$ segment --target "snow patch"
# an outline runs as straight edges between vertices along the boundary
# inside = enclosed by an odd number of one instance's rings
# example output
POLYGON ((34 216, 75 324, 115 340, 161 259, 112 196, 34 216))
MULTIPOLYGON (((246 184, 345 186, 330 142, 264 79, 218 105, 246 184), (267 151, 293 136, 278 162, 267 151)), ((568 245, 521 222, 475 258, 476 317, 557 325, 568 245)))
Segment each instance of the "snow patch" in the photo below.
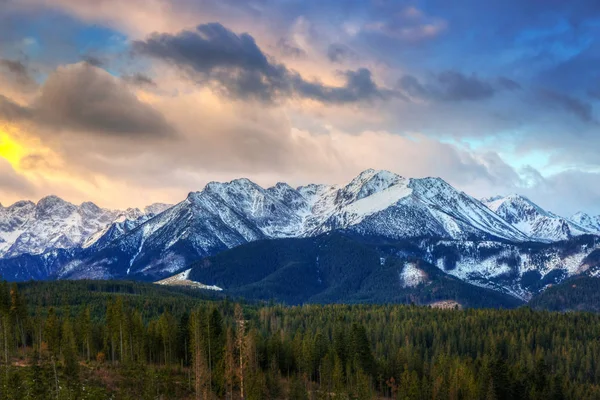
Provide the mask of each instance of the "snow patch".
POLYGON ((191 268, 180 273, 174 275, 168 278, 156 282, 154 283, 159 285, 176 286, 183 286, 195 288, 200 289, 218 291, 222 291, 223 289, 215 285, 206 285, 199 282, 193 281, 189 279, 191 268))
POLYGON ((411 287, 415 287, 419 285, 428 281, 428 277, 426 273, 417 267, 415 263, 410 262, 405 264, 403 269, 400 274, 401 283, 404 288, 411 287))

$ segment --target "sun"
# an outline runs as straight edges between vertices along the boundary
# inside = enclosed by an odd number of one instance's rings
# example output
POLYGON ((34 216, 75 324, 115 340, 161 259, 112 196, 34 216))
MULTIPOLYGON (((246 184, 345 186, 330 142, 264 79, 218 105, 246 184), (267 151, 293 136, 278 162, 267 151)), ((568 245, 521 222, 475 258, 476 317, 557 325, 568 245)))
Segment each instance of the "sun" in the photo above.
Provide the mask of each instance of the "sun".
POLYGON ((13 167, 13 168, 18 169, 20 164, 21 159, 26 155, 26 150, 24 146, 11 137, 7 131, 1 128, 0 129, 0 157, 8 161, 13 167))

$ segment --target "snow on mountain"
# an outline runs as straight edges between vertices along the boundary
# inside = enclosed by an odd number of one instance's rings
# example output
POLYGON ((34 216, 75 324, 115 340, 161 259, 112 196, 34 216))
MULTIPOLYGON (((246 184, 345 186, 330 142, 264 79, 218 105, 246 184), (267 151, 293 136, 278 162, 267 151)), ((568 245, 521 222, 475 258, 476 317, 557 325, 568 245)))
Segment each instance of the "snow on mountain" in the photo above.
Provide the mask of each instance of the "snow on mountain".
POLYGON ((26 254, 35 255, 58 249, 68 249, 80 247, 89 247, 102 239, 105 243, 128 231, 169 207, 164 204, 154 204, 147 207, 142 212, 138 209, 130 209, 123 211, 104 209, 90 202, 85 202, 78 206, 68 202, 56 196, 48 196, 41 199, 37 204, 29 201, 20 201, 8 207, 0 206, 0 258, 8 258, 26 254))
POLYGON ((413 262, 407 262, 404 266, 402 270, 399 274, 399 279, 400 277, 402 287, 415 287, 419 285, 428 281, 428 277, 426 273, 422 270, 417 267, 417 263, 413 262))
POLYGON ((543 209, 524 196, 514 194, 504 197, 496 197, 482 200, 485 205, 501 217, 507 222, 527 235, 531 240, 547 242, 562 240, 588 233, 593 233, 591 230, 579 224, 575 221, 566 219, 556 215, 543 209))
POLYGON ((578 212, 569 219, 582 227, 596 233, 600 233, 600 215, 596 216, 591 216, 587 214, 582 212, 578 212))
POLYGON ((200 289, 218 291, 222 291, 223 289, 217 286, 213 285, 206 285, 189 279, 191 268, 180 273, 176 274, 172 276, 158 281, 154 283, 159 285, 174 286, 182 286, 200 289))
POLYGON ((79 246, 92 234, 103 228, 115 218, 118 212, 100 208, 94 204, 87 202, 77 206, 63 200, 55 196, 49 196, 42 199, 36 204, 26 201, 22 201, 5 208, 0 206, 0 257, 13 257, 24 253, 33 254, 39 254, 51 249, 61 249, 79 246))
POLYGON ((112 223, 99 230, 88 237, 81 246, 83 248, 89 248, 93 246, 97 248, 104 246, 116 239, 129 232, 140 225, 171 207, 171 205, 158 203, 145 207, 143 211, 138 208, 131 208, 119 213, 112 223))
POLYGON ((190 193, 187 199, 151 219, 133 227, 99 251, 92 254, 83 261, 79 260, 64 267, 58 274, 63 277, 85 276, 87 268, 109 269, 114 276, 138 274, 160 277, 183 268, 192 261, 254 240, 312 236, 338 229, 348 229, 364 235, 403 238, 433 236, 451 239, 477 238, 482 239, 499 238, 523 242, 528 238, 476 200, 456 190, 441 179, 408 179, 386 171, 366 170, 346 185, 309 185, 295 189, 284 183, 265 189, 247 179, 239 179, 226 183, 210 182, 202 191, 190 193))
POLYGON ((600 238, 592 235, 582 235, 565 241, 550 243, 505 243, 494 241, 453 241, 445 240, 420 244, 425 253, 415 255, 435 265, 443 271, 469 283, 507 293, 527 301, 534 294, 545 289, 549 285, 557 283, 569 277, 584 274, 592 275, 599 265, 595 256, 600 250, 600 238))
MULTIPOLYGON (((564 219, 542 209, 524 197, 517 196, 499 197, 481 202, 458 190, 439 178, 410 179, 386 171, 366 170, 346 185, 310 185, 294 188, 284 182, 265 189, 247 179, 237 179, 226 183, 210 182, 202 191, 190 193, 185 200, 174 206, 155 204, 143 210, 131 209, 120 212, 101 209, 91 203, 75 206, 54 197, 43 199, 40 203, 20 202, 8 208, 0 207, 0 255, 12 256, 24 253, 38 254, 50 251, 44 260, 18 259, 18 265, 25 265, 38 277, 48 271, 48 275, 61 278, 112 277, 130 277, 155 280, 184 269, 190 262, 256 240, 314 236, 339 229, 374 238, 405 239, 435 238, 454 241, 508 241, 516 244, 531 241, 547 242, 571 238, 592 231, 577 222, 564 219), (60 248, 73 249, 65 253, 51 253, 60 248)), ((7 263, 5 268, 15 271, 15 265, 7 263)))

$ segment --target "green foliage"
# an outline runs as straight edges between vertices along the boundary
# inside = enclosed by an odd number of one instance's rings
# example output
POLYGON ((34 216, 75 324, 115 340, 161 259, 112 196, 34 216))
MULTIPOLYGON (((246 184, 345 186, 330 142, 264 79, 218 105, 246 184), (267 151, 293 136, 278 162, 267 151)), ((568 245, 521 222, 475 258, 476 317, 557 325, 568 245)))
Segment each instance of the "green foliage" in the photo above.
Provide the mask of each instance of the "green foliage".
MULTIPOLYGON (((421 260, 394 255, 404 251, 408 246, 405 242, 395 245, 370 243, 336 232, 314 238, 268 240, 249 243, 215 255, 192 265, 189 279, 226 288, 229 294, 240 297, 267 301, 272 299, 289 304, 318 303, 373 303, 428 304, 441 300, 454 300, 466 307, 515 308, 523 303, 515 297, 466 283, 421 260), (415 262, 427 276, 427 283, 407 288, 399 277, 407 262, 415 262), (382 260, 381 254, 392 254, 382 260)), ((440 245, 435 250, 435 256, 444 257, 453 267, 457 260, 456 248, 440 245)))
POLYGON ((545 309, 555 311, 577 311, 582 310, 589 311, 600 312, 600 279, 591 277, 581 276, 570 279, 559 284, 548 288, 543 292, 531 300, 528 305, 535 309, 545 309))
POLYGON ((539 400, 566 399, 594 399, 600 397, 600 315, 588 313, 558 313, 525 308, 510 310, 482 309, 442 310, 416 306, 390 305, 310 305, 290 307, 278 305, 247 305, 241 308, 227 300, 211 301, 187 292, 148 288, 144 285, 120 283, 116 286, 100 283, 83 305, 75 302, 90 282, 55 283, 15 285, 0 284, 0 399, 146 399, 239 398, 243 387, 245 399, 367 399, 382 398, 407 400, 436 399, 524 399, 539 400), (49 301, 31 290, 37 286, 46 294, 62 289, 64 303, 59 300, 49 301))

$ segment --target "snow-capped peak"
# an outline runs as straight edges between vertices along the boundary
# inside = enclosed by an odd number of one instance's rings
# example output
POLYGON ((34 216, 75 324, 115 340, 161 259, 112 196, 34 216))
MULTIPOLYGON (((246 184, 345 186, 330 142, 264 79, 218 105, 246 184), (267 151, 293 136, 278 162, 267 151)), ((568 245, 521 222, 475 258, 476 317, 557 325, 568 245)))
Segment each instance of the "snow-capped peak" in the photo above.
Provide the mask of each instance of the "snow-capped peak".
POLYGON ((119 212, 100 208, 92 202, 86 202, 78 206, 68 202, 54 195, 50 195, 39 200, 37 204, 27 201, 20 201, 7 208, 3 208, 0 213, 0 256, 7 257, 16 256, 24 253, 38 254, 51 249, 76 247, 80 245, 90 236, 110 223, 119 212))
POLYGON ((506 196, 495 196, 488 199, 482 199, 483 203, 494 212, 498 211, 503 205, 508 204, 511 206, 518 204, 522 207, 530 209, 534 209, 538 212, 544 215, 548 213, 540 207, 525 196, 517 194, 510 194, 506 196))
MULTIPOLYGON (((440 178, 406 178, 388 171, 365 170, 345 185, 311 184, 294 188, 282 182, 266 189, 245 178, 222 183, 210 182, 202 191, 190 193, 185 200, 174 206, 155 204, 142 210, 133 208, 122 211, 103 210, 90 202, 76 206, 51 195, 37 204, 22 202, 0 210, 0 257, 27 252, 36 254, 54 248, 83 247, 89 260, 65 267, 59 276, 85 276, 86 272, 76 271, 87 266, 122 265, 132 274, 182 270, 190 261, 249 242, 264 239, 313 236, 340 229, 367 236, 397 239, 432 237, 455 240, 506 240, 514 242, 560 240, 591 231, 579 223, 562 218, 542 209, 524 196, 514 195, 486 199, 483 203, 456 189, 440 178)), ((574 218, 585 219, 583 214, 574 218)))
POLYGON ((526 197, 518 194, 513 194, 503 197, 497 197, 484 202, 485 205, 512 225, 527 235, 533 240, 542 241, 552 241, 563 240, 589 232, 587 229, 574 222, 570 221, 544 209, 526 197))
POLYGON ((594 232, 600 232, 600 216, 591 216, 588 214, 580 211, 571 216, 570 220, 581 226, 594 232))
POLYGON ((351 181, 344 189, 345 192, 352 196, 351 198, 353 201, 361 199, 382 191, 406 179, 389 171, 369 169, 364 171, 351 181))

